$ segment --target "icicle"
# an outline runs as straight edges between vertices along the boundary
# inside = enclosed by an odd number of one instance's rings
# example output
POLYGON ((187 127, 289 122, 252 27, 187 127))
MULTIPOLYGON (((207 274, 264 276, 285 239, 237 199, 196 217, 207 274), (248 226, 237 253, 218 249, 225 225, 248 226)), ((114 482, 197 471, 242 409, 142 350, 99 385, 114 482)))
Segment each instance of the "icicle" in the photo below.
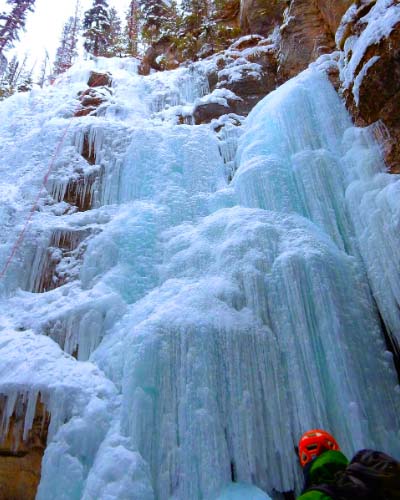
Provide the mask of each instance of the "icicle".
POLYGON ((189 72, 183 79, 183 86, 179 86, 181 93, 181 101, 184 103, 193 103, 196 99, 208 94, 210 91, 208 79, 206 75, 200 66, 192 66, 189 68, 189 72))
POLYGON ((63 334, 65 341, 63 348, 69 354, 75 354, 78 360, 85 360, 89 359, 91 353, 96 349, 104 335, 104 313, 101 311, 93 310, 81 314, 80 316, 72 318, 67 317, 59 326, 60 330, 63 334))
POLYGON ((46 187, 49 193, 57 203, 64 199, 68 188, 69 180, 68 178, 61 178, 60 176, 54 177, 49 179, 46 187))
POLYGON ((13 450, 16 451, 21 443, 27 441, 29 436, 29 432, 32 428, 36 413, 38 401, 39 390, 37 389, 30 391, 25 388, 10 388, 7 390, 3 390, 3 394, 1 395, 2 417, 0 424, 0 443, 6 439, 10 430, 11 418, 14 417, 13 424, 13 431, 12 442, 13 450))
POLYGON ((121 173, 123 162, 121 159, 114 158, 114 160, 109 161, 107 165, 107 169, 103 171, 100 177, 100 183, 97 187, 98 191, 94 193, 95 200, 96 198, 101 206, 102 205, 117 203, 120 198, 121 173))
POLYGON ((207 76, 200 66, 191 66, 191 67, 183 69, 176 73, 175 79, 167 80, 164 82, 158 81, 154 82, 155 88, 148 97, 150 111, 153 113, 158 113, 165 109, 181 105, 191 104, 197 99, 209 93, 209 85, 207 76))
POLYGON ((375 143, 372 135, 373 129, 353 130, 347 132, 343 141, 348 147, 345 159, 350 168, 347 173, 349 183, 346 193, 346 199, 360 244, 360 252, 365 262, 372 289, 383 319, 389 331, 400 341, 400 275, 399 271, 400 259, 400 251, 398 243, 398 223, 400 211, 400 206, 397 200, 400 188, 399 176, 386 173, 386 169, 382 159, 381 152, 375 143))
POLYGON ((73 138, 73 142, 75 146, 78 153, 82 154, 84 143, 87 133, 84 127, 80 127, 79 129, 75 130, 73 138))
POLYGON ((58 314, 55 312, 52 319, 42 325, 41 332, 55 341, 67 354, 72 355, 81 361, 86 361, 96 349, 107 331, 113 326, 124 307, 120 300, 113 296, 106 296, 99 299, 88 299, 85 303, 81 303, 78 310, 73 308, 62 311, 58 314))
POLYGON ((29 264, 30 271, 29 278, 24 288, 27 290, 37 292, 43 289, 44 282, 45 278, 45 270, 48 264, 48 249, 50 245, 51 236, 48 232, 47 234, 43 234, 39 241, 36 242, 36 246, 33 259, 29 264))
POLYGON ((102 158, 102 148, 104 141, 104 131, 103 127, 92 126, 90 129, 88 141, 89 141, 90 148, 89 152, 91 153, 93 147, 93 153, 96 159, 96 163, 100 165, 102 158))
POLYGON ((243 133, 237 123, 232 123, 228 117, 228 121, 223 119, 216 122, 213 128, 221 127, 221 129, 218 133, 218 137, 220 140, 219 149, 225 165, 226 178, 229 183, 231 181, 237 169, 236 155, 239 137, 243 133))
POLYGON ((19 395, 16 391, 12 392, 8 390, 2 390, 1 401, 3 410, 1 423, 0 430, 0 443, 6 439, 9 429, 10 418, 14 412, 19 395))
POLYGON ((25 442, 28 437, 28 433, 32 426, 34 420, 36 409, 38 398, 38 389, 28 393, 27 396, 26 401, 23 402, 26 408, 24 418, 23 439, 25 442))

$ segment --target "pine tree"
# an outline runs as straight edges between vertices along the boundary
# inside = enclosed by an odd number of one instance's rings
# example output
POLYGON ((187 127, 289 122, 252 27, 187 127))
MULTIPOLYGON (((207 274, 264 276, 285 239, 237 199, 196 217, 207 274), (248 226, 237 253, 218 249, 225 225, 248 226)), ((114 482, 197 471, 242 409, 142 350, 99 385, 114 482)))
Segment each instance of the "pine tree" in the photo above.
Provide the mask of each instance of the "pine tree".
POLYGON ((121 57, 125 54, 124 39, 123 34, 121 26, 121 21, 115 8, 111 8, 109 12, 109 28, 107 32, 107 56, 117 56, 121 57))
POLYGON ((14 93, 16 89, 16 84, 18 69, 20 65, 18 61, 16 56, 13 57, 7 66, 6 70, 3 75, 0 81, 0 99, 4 99, 4 98, 8 97, 14 93))
POLYGON ((68 45, 70 30, 70 23, 71 17, 64 25, 59 47, 57 49, 56 56, 54 64, 54 74, 58 75, 66 71, 70 66, 68 63, 68 45))
POLYGON ((57 48, 56 59, 54 65, 54 74, 58 75, 64 72, 71 67, 73 62, 77 55, 77 46, 79 26, 79 18, 71 16, 64 25, 59 47, 57 48))
POLYGON ((183 13, 183 22, 185 30, 191 30, 191 31, 199 29, 203 24, 204 22, 208 20, 211 14, 211 8, 209 4, 208 0, 183 0, 181 6, 183 13))
POLYGON ((80 16, 81 18, 80 9, 80 0, 76 0, 75 11, 73 18, 73 21, 71 27, 69 39, 69 50, 70 62, 72 66, 72 64, 78 55, 78 50, 77 50, 79 34, 81 30, 81 23, 80 16))
POLYGON ((125 32, 127 44, 126 49, 127 54, 134 57, 138 55, 139 26, 140 9, 139 8, 138 0, 131 0, 127 14, 126 21, 126 32, 125 32))
POLYGON ((106 55, 109 48, 108 43, 108 36, 110 28, 109 9, 107 0, 93 0, 93 4, 92 8, 85 12, 83 25, 85 41, 84 44, 85 50, 95 56, 102 56, 106 55))
POLYGON ((18 91, 21 92, 29 91, 32 87, 33 81, 32 82, 33 67, 29 70, 26 69, 27 57, 26 54, 21 64, 15 55, 8 65, 6 70, 0 80, 0 100, 10 96, 18 91))
POLYGON ((18 80, 17 85, 17 91, 20 92, 27 92, 31 90, 33 86, 33 71, 34 67, 30 70, 26 70, 22 72, 18 80))
POLYGON ((38 84, 42 89, 49 73, 51 74, 51 71, 50 58, 47 50, 45 50, 45 54, 40 71, 40 75, 39 77, 38 84))
POLYGON ((175 0, 171 0, 168 9, 168 14, 164 20, 163 25, 163 34, 168 36, 172 38, 180 37, 180 31, 182 27, 182 17, 179 12, 177 3, 175 0))
POLYGON ((3 75, 7 67, 7 61, 6 57, 2 54, 0 52, 0 78, 3 75))
POLYGON ((163 0, 137 0, 139 1, 141 24, 141 34, 143 41, 150 45, 159 39, 163 33, 163 25, 168 17, 169 11, 168 7, 163 0))
POLYGON ((7 0, 7 4, 12 5, 13 6, 9 14, 4 13, 0 14, 0 54, 9 48, 13 46, 14 42, 19 39, 19 31, 25 27, 26 17, 29 11, 33 11, 35 0, 7 0))

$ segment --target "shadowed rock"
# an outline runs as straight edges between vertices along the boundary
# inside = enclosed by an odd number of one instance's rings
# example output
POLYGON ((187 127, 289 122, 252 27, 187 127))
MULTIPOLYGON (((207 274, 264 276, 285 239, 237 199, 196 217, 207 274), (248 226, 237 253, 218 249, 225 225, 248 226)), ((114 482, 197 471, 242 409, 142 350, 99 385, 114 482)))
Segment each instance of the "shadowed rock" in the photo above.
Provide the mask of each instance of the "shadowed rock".
MULTIPOLYGON (((400 113, 398 104, 400 97, 400 23, 396 23, 387 37, 382 37, 378 43, 372 43, 364 49, 363 55, 356 67, 352 79, 344 90, 347 106, 354 118, 357 125, 364 126, 376 123, 375 132, 383 147, 384 156, 391 173, 400 173, 400 113)), ((342 26, 342 37, 338 42, 340 47, 344 47, 346 40, 350 37, 359 37, 367 26, 364 20, 365 15, 375 6, 374 0, 360 6, 356 13, 346 25, 342 26)), ((346 63, 350 65, 354 56, 352 50, 346 50, 346 63)))
POLYGON ((32 292, 41 293, 57 288, 74 279, 75 279, 87 245, 83 242, 88 239, 92 234, 92 229, 84 229, 82 230, 55 230, 52 235, 49 243, 49 247, 45 250, 41 260, 42 264, 39 268, 32 292))
POLYGON ((250 33, 266 36, 273 30, 274 26, 282 24, 283 14, 287 2, 283 1, 259 0, 244 0, 241 2, 240 17, 240 26, 244 34, 252 34, 250 33))
POLYGON ((223 115, 237 112, 238 101, 234 100, 228 100, 228 106, 213 102, 200 104, 196 106, 193 114, 194 120, 196 125, 204 123, 209 123, 214 119, 218 118, 223 115))
MULTIPOLYGON (((27 438, 23 440, 24 423, 26 412, 26 403, 21 396, 17 401, 14 412, 10 419, 8 431, 0 443, 0 500, 34 500, 41 477, 41 463, 47 441, 47 436, 50 420, 50 416, 42 403, 38 399, 32 428, 29 432, 27 438)), ((0 395, 0 423, 4 415, 6 397, 0 395)))
POLYGON ((281 29, 281 41, 279 51, 279 62, 278 81, 282 83, 295 76, 303 70, 321 54, 331 52, 335 49, 334 36, 324 19, 321 12, 313 1, 307 0, 292 0, 288 10, 286 23, 281 29))
POLYGON ((87 83, 89 87, 99 87, 103 86, 110 87, 112 84, 112 79, 110 74, 108 73, 99 73, 91 71, 89 78, 87 83))
POLYGON ((76 117, 85 116, 89 114, 96 114, 97 108, 101 105, 107 102, 109 96, 111 92, 107 87, 103 87, 100 89, 90 88, 79 94, 81 108, 76 111, 74 115, 76 117))

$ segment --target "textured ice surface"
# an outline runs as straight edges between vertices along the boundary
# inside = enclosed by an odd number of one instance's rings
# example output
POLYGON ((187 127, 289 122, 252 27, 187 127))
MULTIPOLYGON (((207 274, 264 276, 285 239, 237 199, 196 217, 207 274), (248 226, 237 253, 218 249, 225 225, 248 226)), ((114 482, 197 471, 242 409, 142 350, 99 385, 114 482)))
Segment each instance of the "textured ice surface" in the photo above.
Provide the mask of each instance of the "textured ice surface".
POLYGON ((17 396, 22 397, 26 403, 26 409, 24 436, 26 437, 34 417, 37 397, 43 401, 51 416, 46 455, 43 461, 43 477, 37 498, 57 498, 64 499, 79 498, 88 470, 92 465, 97 452, 109 429, 116 406, 117 391, 112 383, 91 363, 79 362, 62 352, 56 343, 44 336, 28 331, 19 332, 2 328, 0 332, 0 347, 2 361, 0 365, 0 379, 1 393, 7 397, 7 403, 4 414, 5 419, 0 423, 2 435, 7 432, 9 418, 13 411, 17 396))
POLYGON ((217 500, 240 500, 244 499, 251 500, 270 500, 270 497, 256 487, 246 484, 234 483, 226 488, 218 497, 217 500))
POLYGON ((388 329, 399 338, 400 326, 399 304, 400 296, 398 287, 400 258, 396 235, 400 213, 400 206, 396 200, 396 193, 400 187, 399 176, 387 174, 379 148, 375 142, 369 129, 357 129, 352 126, 342 103, 331 86, 327 84, 325 76, 314 69, 310 69, 266 97, 252 112, 247 121, 247 129, 241 140, 237 162, 240 166, 233 183, 241 204, 286 212, 294 211, 310 219, 330 236, 338 247, 355 256, 361 251, 375 299, 388 329))
POLYGON ((333 432, 348 455, 364 445, 400 455, 398 383, 390 354, 386 352, 378 310, 392 334, 399 332, 398 177, 385 174, 379 151, 369 132, 354 129, 340 99, 317 65, 260 101, 243 125, 243 134, 234 128, 235 117, 225 117, 210 126, 175 125, 174 116, 208 92, 203 70, 186 68, 142 78, 135 73, 136 61, 99 60, 78 64, 49 89, 12 97, 0 104, 1 161, 0 265, 7 259, 67 123, 70 128, 24 242, 0 286, 0 356, 7 361, 0 368, 0 392, 8 396, 3 432, 19 395, 27 399, 26 431, 31 424, 38 393, 52 413, 52 426, 44 458, 38 499, 216 500, 220 498, 267 498, 257 487, 272 495, 301 487, 302 477, 293 448, 300 434, 309 427, 324 427, 333 432), (72 118, 77 92, 84 89, 91 68, 113 72, 113 94, 101 117, 72 118), (82 179, 79 193, 92 193, 92 209, 80 212, 63 200, 71 179, 82 179), (87 146, 93 152, 91 165, 80 154, 87 146))

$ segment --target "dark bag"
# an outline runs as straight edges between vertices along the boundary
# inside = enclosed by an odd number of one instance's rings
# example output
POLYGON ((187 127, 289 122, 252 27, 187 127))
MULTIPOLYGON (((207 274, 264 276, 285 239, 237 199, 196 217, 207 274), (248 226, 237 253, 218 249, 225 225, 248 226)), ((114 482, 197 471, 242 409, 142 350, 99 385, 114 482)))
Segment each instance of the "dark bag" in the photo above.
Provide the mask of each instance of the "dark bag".
POLYGON ((361 450, 354 457, 345 470, 337 473, 333 484, 324 484, 310 487, 307 491, 315 490, 322 492, 336 500, 400 500, 400 463, 384 453, 371 450, 361 450))

